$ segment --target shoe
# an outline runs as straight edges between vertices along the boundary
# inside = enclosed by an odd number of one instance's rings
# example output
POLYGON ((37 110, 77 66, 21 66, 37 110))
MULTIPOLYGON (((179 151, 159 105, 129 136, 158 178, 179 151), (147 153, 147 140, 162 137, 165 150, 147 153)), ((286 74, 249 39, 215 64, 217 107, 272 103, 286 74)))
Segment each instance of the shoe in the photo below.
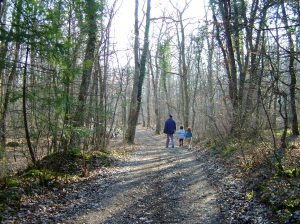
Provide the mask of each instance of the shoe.
POLYGON ((165 147, 168 148, 168 146, 165 147))
POLYGON ((171 147, 174 148, 174 146, 171 147))

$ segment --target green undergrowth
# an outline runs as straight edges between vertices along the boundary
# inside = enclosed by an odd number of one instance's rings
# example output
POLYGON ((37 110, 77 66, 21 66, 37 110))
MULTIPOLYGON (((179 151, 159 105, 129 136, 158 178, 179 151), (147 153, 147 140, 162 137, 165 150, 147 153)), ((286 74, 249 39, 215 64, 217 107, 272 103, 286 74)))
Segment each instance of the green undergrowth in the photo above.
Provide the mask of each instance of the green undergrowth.
POLYGON ((212 154, 218 155, 224 158, 227 158, 233 155, 239 148, 239 144, 230 142, 223 143, 225 142, 219 142, 215 139, 213 139, 206 142, 206 147, 207 149, 212 151, 214 153, 212 154))
POLYGON ((85 176, 86 176, 87 172, 98 169, 104 166, 105 167, 112 166, 114 162, 114 158, 111 156, 111 152, 107 149, 88 152, 83 154, 80 150, 70 150, 62 152, 53 153, 46 156, 38 162, 38 170, 31 165, 19 175, 10 176, 0 179, 0 224, 3 216, 3 212, 9 208, 11 213, 17 212, 20 208, 22 195, 30 195, 34 189, 39 189, 45 191, 50 190, 53 188, 57 188, 73 181, 79 181, 81 176, 85 176), (86 172, 83 174, 83 170, 86 172))
POLYGON ((82 150, 76 149, 74 150, 70 150, 62 152, 53 153, 43 158, 39 163, 40 168, 55 172, 62 174, 74 174, 78 175, 80 173, 83 166, 90 167, 91 169, 96 168, 102 166, 110 166, 113 161, 110 156, 110 151, 107 149, 85 153, 83 155, 82 150))

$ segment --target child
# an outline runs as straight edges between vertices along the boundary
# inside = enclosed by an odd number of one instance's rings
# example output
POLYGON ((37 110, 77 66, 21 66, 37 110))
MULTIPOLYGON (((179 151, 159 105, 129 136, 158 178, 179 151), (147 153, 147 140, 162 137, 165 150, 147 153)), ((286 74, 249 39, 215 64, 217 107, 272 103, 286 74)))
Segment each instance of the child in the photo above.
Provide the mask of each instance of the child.
POLYGON ((183 126, 180 126, 180 130, 177 131, 179 142, 179 146, 182 146, 183 148, 183 140, 185 136, 185 131, 183 130, 183 126))
POLYGON ((188 127, 186 132, 185 136, 187 140, 188 145, 188 149, 190 149, 192 147, 191 144, 192 132, 190 127, 188 127))

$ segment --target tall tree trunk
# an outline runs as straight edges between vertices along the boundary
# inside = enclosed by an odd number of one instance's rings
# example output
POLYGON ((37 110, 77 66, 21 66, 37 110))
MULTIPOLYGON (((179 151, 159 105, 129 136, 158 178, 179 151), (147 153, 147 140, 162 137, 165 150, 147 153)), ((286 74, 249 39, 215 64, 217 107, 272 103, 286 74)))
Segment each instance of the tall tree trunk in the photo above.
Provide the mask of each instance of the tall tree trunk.
MULTIPOLYGON (((208 96, 209 104, 208 109, 209 107, 208 113, 213 120, 213 122, 215 122, 214 117, 215 119, 215 113, 214 96, 214 92, 213 65, 213 59, 214 53, 213 48, 215 44, 214 41, 214 39, 209 40, 209 37, 207 37, 208 55, 207 71, 208 79, 208 96)), ((214 129, 215 129, 215 126, 213 125, 209 125, 212 126, 209 128, 214 129)), ((208 124, 211 124, 211 121, 209 121, 208 124)), ((200 69, 198 68, 199 73, 200 73, 200 69)))
POLYGON ((219 1, 220 11, 221 11, 224 28, 225 33, 225 37, 228 59, 227 63, 229 64, 229 71, 228 75, 229 85, 229 97, 230 97, 233 109, 232 114, 233 112, 233 120, 236 120, 238 105, 237 96, 238 98, 237 91, 237 71, 235 63, 234 49, 231 37, 232 31, 232 27, 230 21, 230 11, 231 7, 230 4, 230 0, 221 0, 223 1, 219 1))
POLYGON ((24 66, 23 79, 23 110, 24 126, 27 143, 32 162, 35 167, 37 166, 36 161, 35 154, 32 145, 30 136, 28 123, 27 116, 26 100, 27 84, 27 71, 29 52, 29 47, 27 46, 25 62, 24 66))
MULTIPOLYGON (((102 42, 104 43, 103 59, 103 69, 99 64, 99 70, 100 78, 99 76, 100 84, 100 97, 99 110, 100 114, 99 121, 99 130, 101 137, 101 148, 105 148, 108 144, 109 138, 106 138, 107 134, 108 134, 110 134, 111 130, 108 130, 108 133, 107 132, 108 127, 107 126, 107 116, 106 118, 107 110, 107 88, 106 83, 107 85, 108 71, 109 56, 110 36, 110 30, 112 15, 110 15, 110 19, 107 28, 105 32, 104 39, 102 42)), ((98 63, 100 63, 100 55, 99 58, 98 63)), ((108 128, 110 129, 113 127, 111 126, 108 128)), ((100 47, 99 45, 98 50, 100 47)))
POLYGON ((12 91, 13 82, 14 82, 16 75, 16 61, 19 59, 20 43, 16 42, 14 57, 15 58, 15 62, 13 62, 13 65, 8 79, 5 96, 4 97, 4 101, 1 112, 1 122, 0 120, 1 128, 0 132, 1 134, 1 149, 3 150, 5 149, 6 137, 6 119, 8 110, 9 100, 10 95, 12 91))
MULTIPOLYGON (((233 83, 231 81, 231 73, 229 63, 228 64, 229 59, 226 51, 224 46, 223 48, 223 42, 221 36, 220 24, 217 19, 217 15, 215 9, 215 7, 212 7, 213 19, 215 24, 216 36, 217 41, 223 56, 224 63, 223 63, 227 74, 229 86, 228 89, 228 93, 224 91, 224 88, 222 88, 222 84, 218 78, 218 81, 219 83, 224 93, 223 93, 225 98, 229 97, 231 100, 232 96, 232 84, 229 83, 233 83)), ((232 111, 231 107, 227 106, 226 100, 223 100, 224 104, 225 104, 226 108, 231 120, 236 120, 236 117, 234 117, 235 113, 233 112, 232 111)), ((232 104, 232 99, 231 102, 232 104)))
POLYGON ((144 44, 143 48, 140 63, 139 60, 139 54, 138 56, 139 48, 139 42, 138 37, 139 39, 138 20, 138 0, 136 0, 135 7, 135 38, 134 51, 135 67, 135 71, 133 87, 129 114, 128 123, 125 139, 127 143, 132 143, 134 142, 136 127, 141 106, 142 92, 142 88, 144 79, 146 72, 146 63, 148 51, 149 44, 148 35, 149 37, 150 19, 150 6, 151 0, 147 0, 146 24, 145 29, 144 44))
MULTIPOLYGON (((97 9, 95 0, 87 0, 86 3, 86 17, 88 29, 87 32, 88 35, 87 44, 85 51, 85 57, 83 61, 83 70, 81 83, 78 98, 79 104, 76 110, 74 119, 75 123, 75 127, 80 127, 84 125, 86 108, 86 103, 91 76, 94 59, 95 48, 96 44, 97 24, 96 15, 97 17, 97 9)), ((72 134, 71 145, 72 148, 79 148, 81 143, 80 136, 75 132, 72 134)))
MULTIPOLYGON (((64 127, 61 134, 61 148, 65 150, 68 150, 69 139, 70 138, 65 135, 65 127, 71 126, 70 125, 70 110, 71 112, 70 105, 70 94, 71 76, 71 72, 70 70, 68 71, 64 71, 63 76, 64 74, 64 80, 63 85, 64 83, 65 99, 65 104, 64 119, 63 124, 64 122, 64 127)), ((67 50, 67 58, 65 63, 67 64, 67 68, 70 68, 75 67, 75 60, 76 62, 75 56, 73 57, 74 61, 71 61, 71 59, 70 46, 67 50)), ((72 12, 71 7, 70 7, 68 15, 68 34, 67 36, 68 42, 72 43, 71 42, 71 24, 72 12)), ((74 51, 73 54, 76 55, 74 51)))
POLYGON ((138 99, 137 99, 139 83, 140 79, 139 78, 140 74, 139 53, 139 38, 138 17, 138 13, 139 1, 135 0, 135 20, 134 29, 135 33, 134 44, 134 64, 135 62, 134 78, 133 87, 131 96, 131 100, 130 104, 128 121, 127 128, 125 136, 125 141, 128 143, 133 143, 135 137, 135 133, 137 121, 138 111, 138 99))
POLYGON ((151 75, 152 79, 151 77, 153 87, 154 103, 154 110, 156 127, 155 128, 155 134, 160 134, 161 130, 161 122, 159 110, 159 105, 158 88, 159 72, 157 58, 158 60, 157 54, 158 56, 158 49, 156 52, 155 63, 155 65, 157 69, 155 71, 155 76, 154 74, 152 60, 150 53, 149 51, 149 58, 150 62, 149 71, 151 75))
MULTIPOLYGON (((262 51, 264 51, 258 48, 262 47, 261 45, 262 35, 262 31, 266 23, 266 16, 269 5, 264 5, 266 6, 261 9, 261 16, 259 26, 260 27, 259 31, 257 31, 255 43, 253 44, 251 38, 249 38, 249 45, 250 45, 248 49, 249 53, 247 54, 251 54, 250 59, 250 75, 249 88, 246 99, 246 104, 245 109, 243 112, 243 116, 241 121, 241 125, 244 126, 247 121, 247 117, 248 117, 252 114, 254 109, 256 104, 256 107, 259 103, 260 99, 259 97, 255 97, 257 92, 256 91, 260 87, 262 79, 262 73, 258 72, 259 68, 259 57, 257 53, 255 52, 262 51)), ((257 2, 254 7, 255 9, 252 16, 254 16, 256 11, 258 7, 257 2)), ((252 28, 250 29, 246 29, 248 30, 247 34, 252 36, 252 28)), ((253 27, 253 22, 252 22, 248 25, 252 27, 253 27)))
POLYGON ((150 87, 151 89, 150 82, 150 67, 148 63, 148 69, 147 76, 148 74, 147 81, 147 91, 146 96, 147 94, 146 101, 146 108, 147 114, 146 112, 147 117, 146 118, 147 122, 146 127, 149 128, 151 127, 150 112, 150 97, 151 91, 150 87))
POLYGON ((290 83, 290 87, 289 85, 290 91, 290 98, 291 104, 290 102, 291 107, 292 119, 292 132, 294 136, 299 135, 298 121, 296 105, 296 89, 297 81, 295 69, 294 67, 295 65, 294 60, 295 62, 295 54, 294 43, 291 32, 292 32, 289 26, 287 18, 288 18, 287 15, 284 4, 284 0, 281 0, 282 16, 283 21, 285 25, 287 34, 288 35, 289 51, 289 63, 290 83))
POLYGON ((183 97, 184 95, 183 103, 184 107, 183 108, 183 115, 184 127, 188 127, 189 125, 189 110, 190 98, 188 92, 188 73, 186 61, 185 46, 185 35, 183 22, 182 17, 182 12, 181 14, 180 28, 181 38, 181 48, 182 66, 182 71, 183 89, 183 97))
POLYGON ((288 127, 288 120, 287 103, 287 95, 284 91, 278 93, 280 94, 279 101, 279 112, 282 118, 284 126, 283 131, 281 138, 281 146, 282 148, 286 148, 287 145, 286 140, 287 133, 288 127))
MULTIPOLYGON (((20 8, 20 3, 23 1, 19 1, 15 3, 15 7, 13 11, 13 19, 14 19, 13 23, 15 23, 16 27, 12 26, 9 32, 6 29, 6 21, 7 17, 6 15, 8 11, 9 10, 6 10, 7 5, 7 1, 0 1, 0 34, 2 41, 1 39, 0 48, 0 75, 3 76, 2 72, 5 65, 5 59, 8 52, 7 48, 14 28, 16 28, 16 34, 18 29, 19 31, 20 15, 20 10, 17 9, 20 8), (7 36, 6 38, 4 37, 7 36)), ((3 84, 2 81, 2 77, 0 77, 0 81, 1 87, 1 89, 3 84)), ((2 92, 1 90, 0 97, 2 92)))
MULTIPOLYGON (((8 80, 4 95, 3 104, 1 105, 0 124, 0 136, 1 136, 0 140, 0 144, 1 150, 5 151, 6 137, 6 119, 8 110, 9 100, 10 95, 12 91, 12 86, 16 76, 16 72, 17 62, 19 59, 20 44, 17 40, 15 44, 14 56, 14 60, 8 80)), ((21 5, 22 1, 20 0, 19 0, 16 5, 13 18, 13 21, 15 25, 15 35, 19 35, 20 26, 21 10, 21 5)), ((9 40, 5 40, 5 41, 4 45, 1 45, 0 62, 0 74, 2 77, 2 72, 5 64, 5 60, 6 54, 8 51, 7 47, 8 45, 9 40)), ((4 79, 0 78, 1 79, 0 83, 1 87, 4 86, 3 80, 4 79)), ((10 33, 11 35, 12 33, 13 27, 12 26, 10 33)), ((2 23, 0 26, 2 27, 2 23)), ((3 91, 1 91, 1 95, 3 91)), ((2 32, 5 30, 1 31, 2 32)))
MULTIPOLYGON (((167 72, 169 72, 169 66, 170 44, 169 40, 168 40, 161 41, 164 43, 160 43, 162 37, 159 37, 157 45, 157 50, 155 58, 156 74, 157 75, 158 75, 160 70, 160 77, 161 81, 159 85, 160 85, 163 90, 165 97, 167 109, 167 113, 170 114, 170 95, 167 86, 167 72)), ((161 36, 161 33, 162 27, 161 27, 159 36, 160 35, 161 36)), ((158 78, 156 75, 156 79, 158 82, 158 78)))

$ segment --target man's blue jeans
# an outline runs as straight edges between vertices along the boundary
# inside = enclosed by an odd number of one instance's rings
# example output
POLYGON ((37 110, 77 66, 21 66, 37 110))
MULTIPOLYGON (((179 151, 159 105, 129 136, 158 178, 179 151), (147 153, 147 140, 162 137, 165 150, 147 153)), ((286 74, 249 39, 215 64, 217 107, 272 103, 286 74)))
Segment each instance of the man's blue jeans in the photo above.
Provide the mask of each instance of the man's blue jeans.
POLYGON ((171 138, 171 144, 173 148, 174 146, 174 135, 172 134, 167 134, 166 145, 167 148, 169 146, 169 142, 171 138))

